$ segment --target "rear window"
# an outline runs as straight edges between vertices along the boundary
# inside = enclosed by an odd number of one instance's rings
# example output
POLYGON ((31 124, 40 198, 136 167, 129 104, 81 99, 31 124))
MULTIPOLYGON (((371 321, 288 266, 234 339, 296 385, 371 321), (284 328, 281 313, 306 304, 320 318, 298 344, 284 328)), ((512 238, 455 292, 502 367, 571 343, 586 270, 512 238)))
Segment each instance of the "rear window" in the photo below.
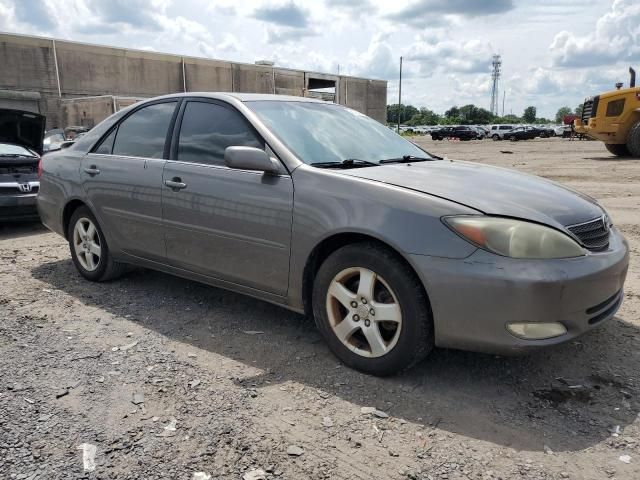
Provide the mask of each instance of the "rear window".
POLYGON ((511 130, 515 127, 511 126, 501 126, 500 125, 499 130, 511 130))

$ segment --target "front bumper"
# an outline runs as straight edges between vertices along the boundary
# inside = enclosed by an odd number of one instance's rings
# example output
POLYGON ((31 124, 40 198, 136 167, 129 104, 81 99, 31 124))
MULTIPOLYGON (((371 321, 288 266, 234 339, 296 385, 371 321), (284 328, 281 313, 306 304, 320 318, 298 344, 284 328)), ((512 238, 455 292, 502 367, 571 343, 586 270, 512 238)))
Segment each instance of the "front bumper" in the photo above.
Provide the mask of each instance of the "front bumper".
POLYGON ((596 140, 599 140, 609 144, 622 144, 626 143, 626 130, 620 129, 620 125, 616 123, 598 125, 598 121, 597 116, 589 119, 586 123, 577 118, 574 122, 574 131, 579 134, 584 134, 596 140))
POLYGON ((0 221, 34 220, 39 218, 36 201, 37 197, 37 193, 32 193, 30 194, 8 195, 0 195, 0 221))
POLYGON ((609 248, 605 251, 571 259, 543 260, 528 260, 505 258, 479 249, 466 259, 449 259, 415 255, 409 257, 422 279, 430 299, 434 320, 436 346, 502 354, 513 354, 568 341, 600 325, 614 316, 623 300, 623 286, 629 262, 628 245, 620 233, 612 227, 609 248), (514 336, 507 331, 506 324, 512 322, 562 322, 568 333, 558 337, 542 340, 525 340, 514 336))

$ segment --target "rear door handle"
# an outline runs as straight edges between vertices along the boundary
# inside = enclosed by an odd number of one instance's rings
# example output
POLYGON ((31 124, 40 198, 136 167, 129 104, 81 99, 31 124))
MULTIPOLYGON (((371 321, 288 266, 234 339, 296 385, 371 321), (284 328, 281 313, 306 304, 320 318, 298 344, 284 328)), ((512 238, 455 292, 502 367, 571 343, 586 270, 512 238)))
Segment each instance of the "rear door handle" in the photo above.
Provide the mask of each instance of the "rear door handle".
POLYGON ((165 180, 164 183, 165 185, 175 191, 177 191, 183 189, 187 187, 187 184, 182 182, 181 178, 177 177, 175 177, 171 180, 165 180))
POLYGON ((84 172, 92 176, 94 176, 100 174, 100 170, 94 165, 92 165, 88 168, 84 168, 84 172))

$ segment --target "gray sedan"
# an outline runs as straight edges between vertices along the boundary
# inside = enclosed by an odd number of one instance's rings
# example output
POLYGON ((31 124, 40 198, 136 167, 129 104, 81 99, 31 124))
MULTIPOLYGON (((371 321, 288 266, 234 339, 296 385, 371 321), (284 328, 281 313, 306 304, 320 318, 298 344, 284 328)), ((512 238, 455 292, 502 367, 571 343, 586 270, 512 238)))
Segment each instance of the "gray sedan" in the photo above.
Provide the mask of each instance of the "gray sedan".
POLYGON ((417 363, 436 346, 500 353, 515 353, 568 341, 612 318, 621 304, 628 263, 628 245, 602 207, 590 197, 545 180, 504 169, 436 158, 364 115, 339 105, 295 97, 245 94, 191 93, 165 96, 139 103, 108 118, 68 149, 44 156, 38 206, 43 223, 69 240, 72 260, 82 276, 91 281, 111 280, 123 272, 126 264, 143 266, 247 294, 314 317, 331 350, 348 366, 377 375, 389 375, 417 363))

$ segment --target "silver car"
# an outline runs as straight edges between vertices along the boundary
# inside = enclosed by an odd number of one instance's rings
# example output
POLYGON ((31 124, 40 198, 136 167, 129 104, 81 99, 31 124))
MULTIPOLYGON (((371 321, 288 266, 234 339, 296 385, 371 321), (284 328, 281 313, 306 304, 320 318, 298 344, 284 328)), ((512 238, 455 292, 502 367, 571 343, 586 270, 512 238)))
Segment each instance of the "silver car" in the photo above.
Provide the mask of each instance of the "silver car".
POLYGON ((441 159, 429 154, 365 115, 339 105, 297 97, 248 94, 189 93, 165 96, 139 103, 108 118, 69 148, 44 156, 38 204, 43 224, 68 239, 74 264, 82 276, 94 282, 113 279, 129 264, 151 268, 250 295, 314 317, 331 350, 348 366, 376 375, 391 375, 420 361, 436 346, 500 353, 514 353, 566 342, 612 318, 622 302, 629 247, 602 207, 593 199, 552 182, 505 169, 441 159))

